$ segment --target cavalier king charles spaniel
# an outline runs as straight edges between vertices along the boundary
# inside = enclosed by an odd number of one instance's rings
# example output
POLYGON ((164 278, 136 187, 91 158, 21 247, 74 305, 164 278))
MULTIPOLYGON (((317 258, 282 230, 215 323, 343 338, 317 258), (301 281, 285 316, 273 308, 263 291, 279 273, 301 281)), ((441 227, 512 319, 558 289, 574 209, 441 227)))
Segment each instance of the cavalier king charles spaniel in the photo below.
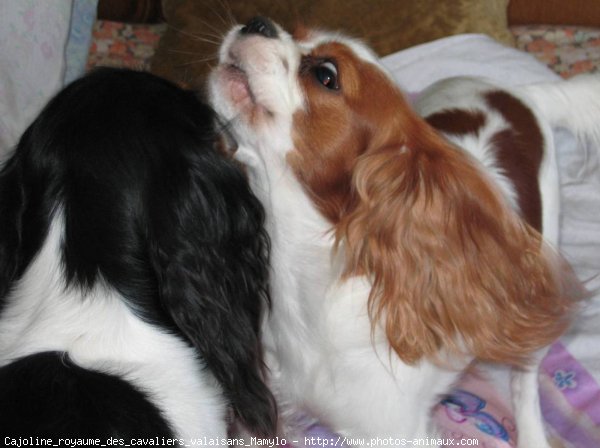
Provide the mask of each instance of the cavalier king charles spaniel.
POLYGON ((227 437, 227 424, 235 418, 256 434, 273 434, 276 423, 274 399, 263 381, 259 333, 260 319, 267 302, 268 238, 264 228, 264 209, 251 191, 241 165, 227 153, 214 112, 191 93, 147 73, 102 68, 64 88, 28 128, 0 173, 0 424, 6 436, 88 436, 121 438, 159 436, 186 439, 202 436, 213 438, 227 437))
POLYGON ((462 79, 439 85, 422 95, 418 108, 428 117, 419 116, 367 46, 341 34, 301 28, 292 36, 266 18, 257 17, 244 26, 236 26, 225 36, 209 86, 214 107, 229 123, 239 145, 236 154, 249 168, 253 189, 265 205, 272 246, 272 310, 265 322, 263 338, 272 387, 279 404, 283 432, 293 433, 296 416, 308 412, 340 434, 355 436, 416 438, 436 435, 431 418, 432 409, 474 360, 513 365, 512 390, 521 447, 546 446, 537 393, 536 363, 546 347, 565 331, 583 293, 571 270, 552 249, 558 238, 558 180, 550 124, 574 124, 580 132, 596 132, 600 126, 600 80, 589 78, 510 91, 481 81, 462 79))

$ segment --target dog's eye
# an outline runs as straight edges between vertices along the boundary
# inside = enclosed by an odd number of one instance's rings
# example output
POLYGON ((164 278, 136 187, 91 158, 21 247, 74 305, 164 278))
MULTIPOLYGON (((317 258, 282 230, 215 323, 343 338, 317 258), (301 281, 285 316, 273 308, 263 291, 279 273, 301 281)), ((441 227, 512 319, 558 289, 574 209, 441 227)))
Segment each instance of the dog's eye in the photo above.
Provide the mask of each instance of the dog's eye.
POLYGON ((329 89, 335 90, 339 89, 338 80, 338 73, 336 65, 332 62, 326 61, 314 67, 314 73, 316 78, 321 84, 329 89))

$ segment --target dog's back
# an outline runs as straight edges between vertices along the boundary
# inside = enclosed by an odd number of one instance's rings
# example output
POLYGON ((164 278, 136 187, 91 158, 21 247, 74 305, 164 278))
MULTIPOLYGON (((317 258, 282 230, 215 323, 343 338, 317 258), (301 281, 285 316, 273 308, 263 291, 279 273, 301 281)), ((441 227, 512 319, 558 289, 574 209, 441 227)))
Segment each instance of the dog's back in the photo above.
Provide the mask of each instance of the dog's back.
POLYGON ((0 426, 10 435, 34 434, 119 436, 140 435, 225 437, 228 401, 241 421, 257 432, 269 433, 275 422, 271 396, 261 380, 257 332, 266 294, 267 239, 262 228, 262 209, 250 191, 241 169, 218 148, 214 113, 193 95, 146 73, 103 69, 73 83, 53 99, 26 132, 0 174, 0 380, 0 426))
POLYGON ((565 127, 575 134, 581 141, 590 140, 600 143, 600 125, 597 118, 600 114, 600 77, 593 75, 583 75, 566 81, 526 85, 508 88, 490 80, 468 77, 458 77, 445 79, 433 84, 419 95, 414 107, 431 124, 459 147, 469 152, 484 166, 510 202, 533 227, 544 234, 544 238, 554 246, 558 246, 560 205, 557 158, 552 128, 565 127))

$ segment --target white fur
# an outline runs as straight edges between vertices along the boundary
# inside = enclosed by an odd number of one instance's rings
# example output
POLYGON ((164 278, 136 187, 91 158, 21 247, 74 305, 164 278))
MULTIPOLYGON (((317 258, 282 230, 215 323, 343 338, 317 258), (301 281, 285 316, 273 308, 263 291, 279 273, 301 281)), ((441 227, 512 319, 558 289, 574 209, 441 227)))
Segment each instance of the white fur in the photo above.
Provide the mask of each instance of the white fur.
MULTIPOLYGON (((286 156, 292 148, 292 115, 305 106, 295 72, 302 54, 326 40, 344 41, 359 57, 377 64, 374 54, 358 41, 333 33, 317 32, 297 45, 280 27, 278 38, 266 38, 256 35, 241 35, 236 27, 227 35, 221 48, 219 67, 213 72, 210 83, 211 97, 216 110, 231 122, 233 131, 240 144, 237 157, 248 165, 254 190, 267 209, 267 228, 272 240, 272 311, 265 322, 264 338, 271 385, 278 400, 285 433, 294 434, 294 425, 305 411, 341 434, 358 437, 387 436, 410 438, 436 435, 429 415, 440 394, 447 392, 470 360, 464 360, 452 369, 443 369, 424 360, 415 366, 404 365, 392 352, 381 327, 372 332, 367 310, 367 300, 371 287, 368 278, 353 278, 341 282, 339 267, 344 248, 336 255, 332 253, 333 241, 328 223, 315 208, 286 163, 286 156), (247 74, 255 102, 239 105, 231 96, 227 67, 231 63, 247 74), (268 109, 259 120, 251 120, 252 111, 268 109)), ((539 413, 536 370, 516 372, 514 382, 522 441, 520 447, 547 446, 539 413)), ((558 180, 554 153, 550 151, 544 161, 541 176, 545 213, 543 218, 550 242, 556 244, 558 237, 558 180)), ((464 142, 470 151, 488 167, 510 201, 515 204, 516 192, 480 140, 464 142)), ((484 140, 507 124, 499 115, 494 114, 482 136, 484 140)), ((446 100, 461 102, 460 96, 470 89, 481 89, 490 87, 467 82, 446 100)), ((543 123, 542 128, 549 149, 553 147, 549 126, 543 123)), ((433 98, 430 107, 438 107, 433 98)))
POLYGON ((524 97, 531 103, 535 104, 538 112, 545 120, 553 126, 566 128, 575 133, 580 140, 592 139, 595 143, 600 142, 600 127, 598 123, 600 115, 600 74, 583 74, 572 78, 565 82, 543 83, 522 86, 516 89, 524 97))
POLYGON ((123 378, 148 395, 150 400, 161 410, 177 436, 186 439, 204 436, 211 438, 226 437, 225 416, 226 408, 219 385, 206 371, 192 348, 175 336, 167 333, 137 317, 113 289, 99 285, 87 294, 76 288, 66 288, 62 270, 60 249, 64 228, 58 212, 48 236, 40 252, 8 296, 0 327, 0 367, 17 358, 44 351, 64 351, 78 365, 87 369, 113 374, 123 378))

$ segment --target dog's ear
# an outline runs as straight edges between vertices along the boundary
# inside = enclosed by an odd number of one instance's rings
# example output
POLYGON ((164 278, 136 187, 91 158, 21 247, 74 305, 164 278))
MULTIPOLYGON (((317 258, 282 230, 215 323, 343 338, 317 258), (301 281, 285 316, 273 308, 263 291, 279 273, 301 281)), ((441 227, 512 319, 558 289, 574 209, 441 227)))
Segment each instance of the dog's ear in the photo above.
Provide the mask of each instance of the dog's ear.
POLYGON ((565 330, 574 302, 566 295, 563 280, 561 262, 543 242, 541 236, 524 222, 507 204, 477 162, 448 143, 426 124, 415 118, 414 129, 402 138, 401 146, 387 144, 367 151, 358 161, 353 176, 354 206, 336 227, 339 244, 344 244, 347 257, 347 275, 365 274, 371 277, 373 285, 369 308, 374 325, 382 324, 391 345, 400 358, 412 364, 423 357, 433 358, 443 350, 456 354, 466 354, 486 360, 517 364, 525 362, 529 353, 550 343, 565 330))
POLYGON ((25 205, 20 161, 13 155, 6 163, 0 172, 0 301, 7 293, 16 275, 19 264, 19 249, 21 245, 23 209, 25 205))
POLYGON ((16 280, 35 255, 41 246, 47 229, 48 217, 52 213, 51 207, 46 207, 51 201, 43 202, 42 196, 48 179, 42 176, 39 167, 31 162, 32 154, 45 144, 39 130, 41 118, 37 118, 25 131, 21 137, 14 151, 4 162, 0 171, 0 308, 3 299, 10 289, 11 284, 16 280), (46 225, 35 226, 41 223, 46 225))
POLYGON ((235 413, 248 429, 259 435, 274 435, 276 423, 276 411, 274 399, 263 381, 260 342, 260 327, 261 315, 268 306, 268 239, 263 226, 263 209, 250 190, 246 180, 236 162, 224 158, 217 149, 196 148, 186 155, 188 172, 170 175, 170 166, 160 167, 172 184, 162 187, 158 185, 151 197, 156 204, 166 204, 166 210, 158 207, 153 211, 151 240, 155 246, 151 256, 158 278, 162 305, 176 325, 196 348, 231 402, 235 413))

